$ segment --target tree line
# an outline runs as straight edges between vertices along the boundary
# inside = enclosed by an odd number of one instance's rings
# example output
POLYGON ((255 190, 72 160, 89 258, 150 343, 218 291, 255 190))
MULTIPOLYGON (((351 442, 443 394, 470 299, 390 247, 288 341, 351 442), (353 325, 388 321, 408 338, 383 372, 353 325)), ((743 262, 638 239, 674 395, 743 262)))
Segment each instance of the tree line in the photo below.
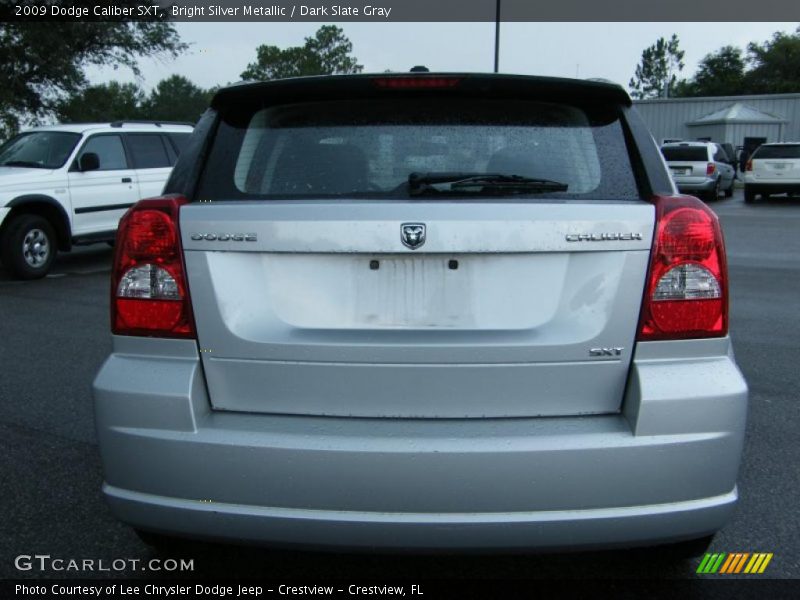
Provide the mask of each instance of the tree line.
MULTIPOLYGON (((175 58, 189 49, 170 22, 158 21, 63 23, 0 22, 0 139, 5 139, 23 127, 53 120, 64 122, 100 122, 120 120, 152 120, 196 122, 205 109, 217 88, 203 89, 179 74, 160 80, 148 95, 139 83, 122 83, 115 81, 94 85, 88 82, 84 70, 89 66, 128 67, 140 82, 139 59, 147 57, 175 58)), ((364 68, 352 54, 352 44, 339 27, 328 25, 321 27, 300 46, 284 48, 266 44, 256 48, 256 57, 240 75, 242 80, 262 80, 293 76, 358 73, 364 68)), ((136 4, 125 0, 116 3, 123 6, 136 4)))
MULTIPOLYGON (((68 96, 55 105, 54 113, 61 122, 81 122, 143 119, 147 120, 195 122, 205 110, 218 87, 204 89, 197 86, 183 76, 173 75, 157 83, 148 96, 138 84, 111 82, 104 84, 87 86, 68 96)), ((301 46, 282 49, 271 45, 261 45, 256 50, 256 60, 248 65, 240 75, 241 80, 255 81, 309 75, 355 73, 363 68, 352 55, 352 45, 341 29, 335 26, 323 26, 301 46)))
MULTIPOLYGON (((0 139, 4 139, 22 127, 48 121, 83 122, 145 119, 196 122, 217 88, 203 89, 181 75, 173 75, 161 81, 147 94, 142 87, 139 60, 146 57, 174 58, 189 50, 171 23, 164 20, 124 22, 0 22, 0 139), (88 83, 84 70, 90 66, 126 67, 133 70, 137 83, 110 82, 96 85, 88 83)), ((790 92, 800 92, 800 30, 799 26, 794 34, 779 32, 763 43, 751 42, 745 50, 728 45, 704 57, 692 78, 681 78, 684 54, 677 35, 660 39, 644 50, 629 85, 634 97, 645 98, 664 96, 681 97, 790 92)), ((240 75, 241 80, 260 80, 309 75, 359 73, 364 68, 352 54, 352 44, 339 27, 327 25, 321 27, 301 45, 285 48, 264 44, 256 47, 255 58, 240 75)), ((120 0, 118 6, 134 6, 136 1, 120 0)), ((11 0, 0 0, 1 6, 11 0)))
POLYGON ((743 49, 729 44, 705 56, 700 62, 694 75, 689 78, 679 78, 684 66, 683 60, 684 54, 677 35, 673 34, 669 39, 661 38, 644 50, 629 85, 633 98, 719 96, 800 92, 800 27, 793 33, 775 32, 771 38, 763 42, 751 42, 743 49))

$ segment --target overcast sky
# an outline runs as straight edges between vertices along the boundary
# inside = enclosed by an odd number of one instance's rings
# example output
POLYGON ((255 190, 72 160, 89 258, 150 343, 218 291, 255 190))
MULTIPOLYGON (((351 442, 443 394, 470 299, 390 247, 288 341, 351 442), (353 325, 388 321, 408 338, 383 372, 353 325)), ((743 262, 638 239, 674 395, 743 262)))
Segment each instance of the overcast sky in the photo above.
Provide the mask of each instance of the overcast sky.
MULTIPOLYGON (((727 44, 745 48, 748 42, 768 40, 775 31, 794 32, 798 23, 503 23, 501 27, 500 72, 571 77, 602 77, 627 85, 644 49, 660 37, 678 33, 686 64, 682 75, 691 76, 703 56, 727 44)), ((367 72, 403 71, 421 63, 436 71, 491 71, 493 67, 494 23, 371 23, 338 23, 353 44, 353 53, 367 72)), ((143 86, 149 90, 160 80, 173 74, 181 74, 204 88, 236 81, 248 63, 254 60, 256 46, 265 43, 282 47, 301 45, 305 37, 312 35, 324 23, 175 23, 183 41, 191 44, 189 51, 177 60, 141 60, 143 86)), ((134 81, 129 70, 91 69, 89 75, 93 84, 111 80, 134 81)))

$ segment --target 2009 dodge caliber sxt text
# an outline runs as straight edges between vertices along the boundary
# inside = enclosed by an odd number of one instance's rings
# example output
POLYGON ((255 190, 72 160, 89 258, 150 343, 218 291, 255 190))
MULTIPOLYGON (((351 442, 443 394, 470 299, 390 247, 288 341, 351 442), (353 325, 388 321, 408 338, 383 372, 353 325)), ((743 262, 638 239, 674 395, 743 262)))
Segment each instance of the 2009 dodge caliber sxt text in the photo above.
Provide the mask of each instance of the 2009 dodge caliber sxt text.
POLYGON ((95 380, 96 417, 105 475, 104 492, 114 514, 152 540, 163 534, 282 545, 415 548, 534 549, 681 543, 696 549, 729 520, 737 498, 736 479, 743 441, 748 389, 733 359, 728 332, 728 283, 722 234, 716 217, 699 199, 677 195, 658 149, 621 88, 609 83, 516 76, 424 73, 301 78, 228 87, 216 95, 180 157, 162 197, 138 202, 124 217, 118 233, 112 283, 113 351, 95 380))

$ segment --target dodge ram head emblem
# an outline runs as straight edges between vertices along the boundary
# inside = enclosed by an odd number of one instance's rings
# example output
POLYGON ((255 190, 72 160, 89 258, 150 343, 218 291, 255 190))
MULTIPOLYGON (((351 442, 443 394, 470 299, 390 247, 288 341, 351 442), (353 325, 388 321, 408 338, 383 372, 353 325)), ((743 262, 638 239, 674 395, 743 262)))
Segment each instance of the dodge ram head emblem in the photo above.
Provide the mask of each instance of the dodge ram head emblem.
POLYGON ((401 240, 404 245, 411 249, 416 249, 424 244, 426 237, 426 226, 422 223, 403 223, 401 226, 401 240))

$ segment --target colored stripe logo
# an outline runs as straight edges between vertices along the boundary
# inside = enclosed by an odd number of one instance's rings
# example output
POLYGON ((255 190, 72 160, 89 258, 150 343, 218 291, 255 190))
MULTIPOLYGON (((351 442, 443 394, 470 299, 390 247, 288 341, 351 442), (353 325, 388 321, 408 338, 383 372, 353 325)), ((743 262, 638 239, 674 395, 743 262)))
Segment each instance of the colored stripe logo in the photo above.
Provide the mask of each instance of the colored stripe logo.
POLYGON ((773 556, 773 553, 706 553, 695 573, 702 574, 736 574, 740 573, 751 574, 759 574, 764 573, 773 556))

